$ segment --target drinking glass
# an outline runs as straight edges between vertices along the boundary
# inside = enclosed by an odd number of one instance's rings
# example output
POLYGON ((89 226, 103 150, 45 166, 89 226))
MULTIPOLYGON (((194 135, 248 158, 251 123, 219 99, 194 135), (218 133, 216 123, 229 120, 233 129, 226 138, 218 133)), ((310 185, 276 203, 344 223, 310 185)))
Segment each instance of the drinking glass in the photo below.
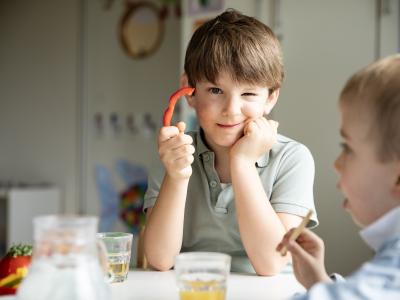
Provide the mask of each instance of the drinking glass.
POLYGON ((97 234, 98 239, 104 243, 107 253, 108 262, 109 278, 109 282, 113 283, 118 282, 123 282, 127 277, 129 269, 130 258, 131 254, 132 240, 133 236, 131 233, 117 232, 105 232, 97 234))
POLYGON ((230 272, 231 257, 226 254, 214 252, 188 252, 179 254, 175 259, 175 267, 176 279, 180 297, 181 300, 193 300, 197 299, 206 300, 224 300, 226 296, 227 283, 227 279, 230 272))

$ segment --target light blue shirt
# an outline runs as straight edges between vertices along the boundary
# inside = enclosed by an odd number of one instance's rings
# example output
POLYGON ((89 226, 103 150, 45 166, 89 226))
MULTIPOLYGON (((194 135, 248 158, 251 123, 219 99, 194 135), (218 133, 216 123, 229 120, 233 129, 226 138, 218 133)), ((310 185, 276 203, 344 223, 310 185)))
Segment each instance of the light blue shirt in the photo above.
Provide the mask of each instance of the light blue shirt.
POLYGON ((307 294, 294 298, 297 300, 309 299, 316 300, 340 299, 353 300, 358 299, 400 300, 400 206, 389 212, 369 226, 361 231, 360 235, 369 246, 377 252, 372 260, 367 262, 363 266, 344 281, 329 283, 330 284, 323 283, 314 285, 307 294))

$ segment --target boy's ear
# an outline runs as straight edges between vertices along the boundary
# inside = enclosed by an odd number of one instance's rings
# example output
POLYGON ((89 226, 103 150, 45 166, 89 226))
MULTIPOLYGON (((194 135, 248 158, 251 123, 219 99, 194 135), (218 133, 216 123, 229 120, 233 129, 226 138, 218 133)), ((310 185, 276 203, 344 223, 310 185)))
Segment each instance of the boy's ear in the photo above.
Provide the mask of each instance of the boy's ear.
MULTIPOLYGON (((180 78, 180 88, 189 86, 188 78, 186 74, 187 73, 183 73, 180 78)), ((193 107, 193 96, 190 96, 186 95, 185 97, 189 106, 192 107, 193 107)))
POLYGON ((269 95, 266 103, 264 109, 264 113, 265 115, 269 115, 272 110, 277 102, 279 96, 280 90, 281 89, 277 89, 270 93, 269 95))

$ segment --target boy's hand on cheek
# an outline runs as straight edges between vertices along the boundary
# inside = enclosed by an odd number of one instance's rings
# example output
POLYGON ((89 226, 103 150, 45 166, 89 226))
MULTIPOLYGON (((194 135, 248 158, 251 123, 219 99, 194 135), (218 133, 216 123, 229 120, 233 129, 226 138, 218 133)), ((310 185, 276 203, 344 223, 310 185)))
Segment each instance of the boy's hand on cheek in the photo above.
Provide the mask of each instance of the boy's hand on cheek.
POLYGON ((271 120, 267 120, 264 116, 256 119, 250 120, 246 123, 244 130, 244 136, 237 141, 230 150, 231 158, 235 159, 236 158, 244 159, 249 161, 249 163, 255 163, 258 158, 265 153, 270 150, 275 143, 277 139, 277 134, 278 122, 271 120))
POLYGON ((192 137, 184 133, 186 123, 180 122, 175 126, 162 127, 159 133, 158 140, 158 149, 160 158, 164 165, 169 176, 176 179, 187 179, 191 176, 192 172, 191 164, 194 159, 193 154, 195 151, 193 144, 192 146, 193 141, 192 137))

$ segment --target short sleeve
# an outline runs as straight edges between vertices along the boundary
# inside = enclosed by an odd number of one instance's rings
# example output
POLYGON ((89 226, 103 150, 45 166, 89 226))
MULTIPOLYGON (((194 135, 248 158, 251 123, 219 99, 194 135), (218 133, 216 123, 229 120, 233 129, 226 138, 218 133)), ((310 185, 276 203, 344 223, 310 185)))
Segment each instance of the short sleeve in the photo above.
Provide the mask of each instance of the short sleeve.
POLYGON ((154 206, 158 196, 160 189, 161 184, 164 177, 165 171, 164 167, 162 165, 160 161, 156 166, 152 167, 148 177, 148 186, 144 196, 144 200, 143 211, 145 212, 147 208, 152 207, 154 206))
MULTIPOLYGON (((276 177, 274 182, 270 199, 271 204, 276 212, 288 213, 304 217, 310 208, 315 212, 315 209, 313 193, 313 187, 315 171, 315 167, 313 158, 307 147, 297 142, 291 142, 292 145, 288 146, 287 149, 280 159, 277 169, 276 177)), ((318 225, 317 215, 314 213, 307 227, 314 227, 318 225)))

